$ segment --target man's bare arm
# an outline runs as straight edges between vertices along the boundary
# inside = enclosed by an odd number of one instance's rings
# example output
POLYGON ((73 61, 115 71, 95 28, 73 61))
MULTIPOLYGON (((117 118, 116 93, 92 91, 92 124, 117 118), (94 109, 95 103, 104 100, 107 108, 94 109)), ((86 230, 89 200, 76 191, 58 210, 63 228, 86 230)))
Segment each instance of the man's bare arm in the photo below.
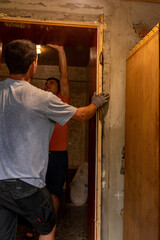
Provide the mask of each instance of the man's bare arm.
POLYGON ((55 45, 51 44, 47 44, 47 46, 49 46, 57 50, 58 51, 59 61, 60 78, 59 80, 60 84, 60 90, 61 94, 64 98, 68 98, 70 94, 69 86, 68 69, 66 56, 63 46, 55 45))
POLYGON ((96 112, 98 108, 102 108, 109 100, 109 94, 101 93, 97 95, 95 94, 94 94, 91 101, 92 103, 89 105, 85 107, 83 107, 77 108, 77 111, 76 112, 71 119, 78 121, 82 121, 90 119, 96 112))
POLYGON ((90 119, 96 112, 97 110, 97 106, 95 106, 92 102, 91 104, 85 107, 83 107, 77 108, 77 111, 76 112, 71 119, 75 120, 80 122, 83 121, 90 119))

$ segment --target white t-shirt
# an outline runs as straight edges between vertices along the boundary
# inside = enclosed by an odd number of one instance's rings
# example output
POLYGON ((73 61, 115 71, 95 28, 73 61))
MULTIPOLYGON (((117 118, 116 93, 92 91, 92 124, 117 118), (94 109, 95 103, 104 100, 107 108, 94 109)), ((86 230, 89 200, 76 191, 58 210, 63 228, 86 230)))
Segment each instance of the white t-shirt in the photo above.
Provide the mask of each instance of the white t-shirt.
POLYGON ((48 162, 48 152, 49 142, 56 122, 63 126, 75 113, 76 108, 63 102, 56 96, 49 92, 44 91, 33 86, 29 83, 25 81, 14 80, 9 78, 4 81, 0 82, 0 180, 14 178, 19 178, 24 181, 40 188, 45 186, 45 178, 48 162))

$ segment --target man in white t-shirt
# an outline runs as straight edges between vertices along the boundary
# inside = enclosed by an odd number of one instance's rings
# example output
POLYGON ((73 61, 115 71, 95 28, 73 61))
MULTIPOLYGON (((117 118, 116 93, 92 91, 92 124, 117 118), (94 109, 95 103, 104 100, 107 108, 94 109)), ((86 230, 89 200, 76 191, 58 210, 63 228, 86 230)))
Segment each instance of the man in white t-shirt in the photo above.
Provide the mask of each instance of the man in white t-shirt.
POLYGON ((101 94, 93 96, 91 104, 85 107, 77 108, 62 102, 58 97, 49 92, 44 91, 35 87, 30 84, 30 80, 36 71, 37 61, 36 46, 32 42, 25 40, 16 40, 7 44, 4 53, 5 61, 10 73, 10 77, 4 81, 0 82, 0 164, 0 214, 1 218, 0 225, 0 239, 7 240, 16 240, 16 234, 17 214, 21 215, 29 221, 40 235, 38 240, 51 240, 55 239, 55 230, 56 216, 50 195, 45 185, 45 179, 48 161, 48 149, 50 138, 56 122, 62 125, 71 119, 78 121, 86 120, 90 118, 94 115, 98 108, 103 106, 107 102, 109 98, 108 94, 101 94))

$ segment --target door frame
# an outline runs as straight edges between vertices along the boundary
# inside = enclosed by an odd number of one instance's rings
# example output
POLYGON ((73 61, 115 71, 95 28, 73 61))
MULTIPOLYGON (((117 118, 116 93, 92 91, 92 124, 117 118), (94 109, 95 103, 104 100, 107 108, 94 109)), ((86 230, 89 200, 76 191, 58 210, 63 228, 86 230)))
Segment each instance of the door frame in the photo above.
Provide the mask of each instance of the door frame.
MULTIPOLYGON (((33 19, 20 18, 10 17, 2 17, 1 19, 0 17, 0 22, 13 23, 31 24, 40 25, 40 24, 47 25, 52 25, 74 27, 82 28, 80 27, 92 28, 97 29, 97 64, 96 89, 96 93, 98 93, 102 92, 102 84, 103 74, 102 69, 103 71, 103 65, 100 59, 101 59, 103 50, 103 32, 104 26, 102 22, 93 23, 89 22, 76 22, 70 21, 72 22, 52 21, 48 21, 33 19)), ((102 151, 102 110, 98 110, 96 114, 96 138, 95 163, 96 163, 95 170, 95 215, 94 224, 95 234, 94 239, 99 240, 101 240, 101 173, 102 151)))

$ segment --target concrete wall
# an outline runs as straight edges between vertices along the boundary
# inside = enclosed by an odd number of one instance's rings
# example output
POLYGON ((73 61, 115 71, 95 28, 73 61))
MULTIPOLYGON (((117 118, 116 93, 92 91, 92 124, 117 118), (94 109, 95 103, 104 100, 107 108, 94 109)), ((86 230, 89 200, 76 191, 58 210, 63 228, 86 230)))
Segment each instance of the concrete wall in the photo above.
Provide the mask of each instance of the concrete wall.
POLYGON ((10 0, 8 1, 0 0, 1 10, 0 16, 7 14, 8 16, 34 18, 44 20, 75 21, 88 21, 93 22, 99 20, 99 14, 104 14, 104 20, 107 25, 107 28, 104 32, 104 62, 103 85, 103 90, 110 93, 111 98, 110 99, 109 108, 105 107, 105 112, 103 128, 103 151, 102 174, 102 240, 123 240, 123 220, 119 213, 123 207, 123 177, 120 173, 121 157, 121 150, 124 145, 125 127, 125 101, 126 57, 127 52, 131 50, 137 43, 143 35, 146 32, 156 25, 160 20, 160 4, 156 3, 149 3, 127 2, 112 0, 65 0, 61 1, 43 0, 39 1, 23 0, 10 0))

